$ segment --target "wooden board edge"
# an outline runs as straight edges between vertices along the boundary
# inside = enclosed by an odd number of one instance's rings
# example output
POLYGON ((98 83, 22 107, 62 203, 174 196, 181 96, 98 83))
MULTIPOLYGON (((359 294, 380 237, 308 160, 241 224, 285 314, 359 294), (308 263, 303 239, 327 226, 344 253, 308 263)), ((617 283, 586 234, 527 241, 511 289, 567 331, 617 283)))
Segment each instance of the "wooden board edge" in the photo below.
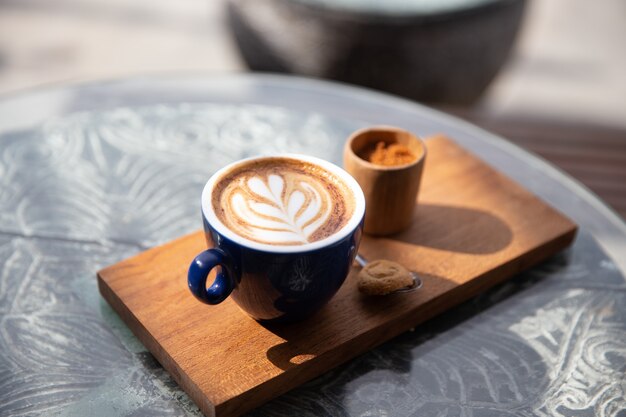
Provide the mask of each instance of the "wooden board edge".
MULTIPOLYGON (((342 347, 287 370, 278 376, 220 404, 212 404, 201 390, 185 375, 181 375, 172 359, 159 345, 135 316, 121 301, 109 286, 105 277, 110 266, 97 273, 99 289, 103 297, 121 317, 135 335, 173 377, 178 384, 193 400, 207 417, 237 416, 252 410, 273 399, 359 356, 414 327, 419 325, 501 283, 521 272, 534 266, 569 246, 573 241, 577 233, 577 227, 572 221, 568 230, 525 254, 529 259, 521 263, 522 257, 514 259, 487 273, 475 278, 467 284, 461 285, 446 294, 446 302, 441 296, 426 303, 428 314, 421 313, 417 317, 412 311, 396 321, 403 326, 385 326, 385 331, 381 333, 381 328, 375 328, 345 343, 342 347), (354 353, 347 357, 336 352, 347 351, 354 353), (448 303, 451 295, 457 299, 452 303, 448 303), (501 275, 499 279, 492 278, 501 275)), ((194 232, 168 244, 190 238, 200 232, 194 232)))
POLYGON ((188 394, 206 417, 216 417, 215 405, 208 399, 200 389, 186 374, 179 372, 177 365, 174 360, 164 349, 160 348, 159 344, 132 312, 119 298, 108 284, 105 277, 107 268, 97 272, 98 287, 102 296, 130 329, 133 333, 154 356, 157 360, 168 372, 174 379, 179 386, 188 394))

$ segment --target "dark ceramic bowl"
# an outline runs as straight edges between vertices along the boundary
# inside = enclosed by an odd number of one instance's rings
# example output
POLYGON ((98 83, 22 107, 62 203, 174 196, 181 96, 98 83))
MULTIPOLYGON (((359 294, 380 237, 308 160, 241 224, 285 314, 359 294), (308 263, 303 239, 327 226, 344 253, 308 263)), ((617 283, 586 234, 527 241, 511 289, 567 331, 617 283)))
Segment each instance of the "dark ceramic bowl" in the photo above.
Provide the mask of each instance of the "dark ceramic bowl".
POLYGON ((421 101, 456 104, 467 104, 475 101, 489 84, 507 59, 521 23, 525 0, 462 0, 430 1, 316 0, 228 0, 228 14, 231 28, 242 55, 251 70, 299 74, 312 77, 333 79, 381 90, 421 101))

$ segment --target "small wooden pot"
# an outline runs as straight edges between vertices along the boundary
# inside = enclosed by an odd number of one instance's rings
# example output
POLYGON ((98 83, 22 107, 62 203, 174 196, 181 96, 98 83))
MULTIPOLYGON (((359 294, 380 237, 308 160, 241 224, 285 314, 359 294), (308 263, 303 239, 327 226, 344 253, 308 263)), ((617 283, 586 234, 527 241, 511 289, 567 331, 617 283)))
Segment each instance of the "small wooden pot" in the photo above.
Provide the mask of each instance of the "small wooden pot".
POLYGON ((364 192, 366 204, 364 231, 372 235, 387 235, 396 233, 406 228, 411 224, 426 155, 426 148, 424 143, 414 135, 407 131, 398 128, 386 126, 376 126, 356 131, 348 138, 344 150, 344 167, 357 181, 364 192), (417 156, 416 160, 409 164, 394 166, 384 166, 371 163, 366 160, 364 155, 381 140, 387 144, 398 143, 405 145, 417 156))

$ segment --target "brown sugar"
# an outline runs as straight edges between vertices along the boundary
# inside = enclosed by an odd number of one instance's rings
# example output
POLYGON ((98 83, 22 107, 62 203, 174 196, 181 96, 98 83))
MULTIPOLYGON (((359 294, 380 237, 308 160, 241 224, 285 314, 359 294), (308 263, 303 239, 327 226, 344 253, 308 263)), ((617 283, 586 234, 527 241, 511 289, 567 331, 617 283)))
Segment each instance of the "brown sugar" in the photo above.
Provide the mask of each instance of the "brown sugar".
POLYGON ((374 149, 366 155, 366 160, 374 164, 386 166, 395 166, 408 164, 415 161, 417 157, 407 146, 399 143, 394 143, 388 144, 380 140, 376 145, 374 149))

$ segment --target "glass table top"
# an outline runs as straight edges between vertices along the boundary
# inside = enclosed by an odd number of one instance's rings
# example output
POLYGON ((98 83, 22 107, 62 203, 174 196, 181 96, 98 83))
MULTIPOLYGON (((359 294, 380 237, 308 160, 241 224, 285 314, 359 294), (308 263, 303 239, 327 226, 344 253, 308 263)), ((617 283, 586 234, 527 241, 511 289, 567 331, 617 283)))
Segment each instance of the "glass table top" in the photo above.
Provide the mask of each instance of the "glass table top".
POLYGON ((253 411, 252 415, 406 416, 411 415, 615 415, 626 407, 623 383, 626 370, 626 288, 625 275, 626 227, 606 206, 578 184, 544 162, 501 139, 468 124, 416 104, 366 90, 330 83, 278 76, 190 76, 131 79, 35 90, 0 99, 0 415, 57 415, 78 416, 199 415, 199 411, 99 295, 94 272, 145 249, 201 228, 198 195, 211 173, 227 163, 250 155, 291 152, 311 154, 340 164, 342 144, 350 132, 370 124, 390 124, 406 128, 422 136, 443 132, 574 219, 582 228, 573 247, 549 261, 253 411))

